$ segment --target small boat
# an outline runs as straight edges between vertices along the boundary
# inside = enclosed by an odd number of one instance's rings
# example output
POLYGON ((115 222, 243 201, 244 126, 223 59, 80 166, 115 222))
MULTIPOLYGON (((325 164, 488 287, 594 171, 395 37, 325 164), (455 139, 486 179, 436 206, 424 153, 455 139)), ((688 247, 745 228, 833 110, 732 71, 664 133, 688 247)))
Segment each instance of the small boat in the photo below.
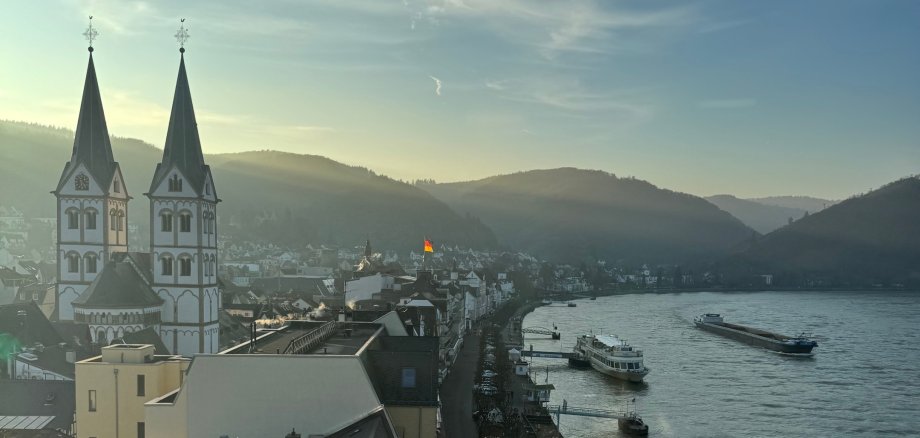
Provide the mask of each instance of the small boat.
POLYGON ((576 361, 586 361, 596 370, 602 373, 618 379, 634 382, 641 382, 651 369, 644 367, 643 353, 615 335, 583 335, 577 339, 572 356, 576 361))
POLYGON ((541 305, 551 305, 553 303, 552 301, 547 299, 543 299, 541 302, 541 305))
POLYGON ((589 299, 593 301, 597 299, 597 297, 595 296, 593 296, 589 299))
POLYGON ((567 305, 569 307, 575 307, 577 306, 576 303, 570 302, 568 302, 567 305))
POLYGON ((808 338, 805 334, 791 337, 755 328, 725 322, 720 314, 708 313, 696 318, 694 322, 697 327, 732 339, 752 345, 763 347, 780 353, 802 355, 811 355, 813 348, 817 347, 817 342, 808 338))
POLYGON ((634 413, 630 413, 626 417, 618 419, 618 428, 627 435, 638 436, 648 436, 648 425, 645 424, 643 420, 634 413))

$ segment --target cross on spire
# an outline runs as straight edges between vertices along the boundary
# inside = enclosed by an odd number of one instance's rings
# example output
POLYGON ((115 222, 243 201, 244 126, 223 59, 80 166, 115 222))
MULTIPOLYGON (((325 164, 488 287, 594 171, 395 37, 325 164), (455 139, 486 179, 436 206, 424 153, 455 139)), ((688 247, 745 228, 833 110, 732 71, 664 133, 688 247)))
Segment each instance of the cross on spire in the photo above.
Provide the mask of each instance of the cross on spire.
POLYGON ((190 36, 187 30, 184 26, 185 18, 180 19, 180 27, 174 36, 180 45, 180 53, 184 53, 185 50, 184 47, 185 42, 190 38, 190 36))
POLYGON ((84 33, 82 34, 86 39, 89 43, 89 47, 88 49, 91 53, 93 50, 93 42, 98 36, 98 31, 93 27, 92 22, 93 16, 89 16, 89 23, 88 27, 84 33))

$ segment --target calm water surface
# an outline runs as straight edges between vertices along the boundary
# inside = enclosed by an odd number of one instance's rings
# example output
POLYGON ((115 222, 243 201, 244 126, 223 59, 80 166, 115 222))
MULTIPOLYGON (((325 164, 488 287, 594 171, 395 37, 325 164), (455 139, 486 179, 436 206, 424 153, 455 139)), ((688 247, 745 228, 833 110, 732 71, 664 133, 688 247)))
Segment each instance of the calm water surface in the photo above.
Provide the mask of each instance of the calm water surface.
MULTIPOLYGON (((535 358, 540 383, 549 369, 549 381, 558 388, 552 394, 552 405, 567 400, 570 406, 623 409, 627 400, 636 399, 640 416, 650 425, 650 436, 696 437, 773 436, 918 436, 920 432, 920 293, 806 292, 708 293, 690 293, 625 295, 577 301, 578 307, 540 307, 524 319, 523 327, 557 325, 563 336, 559 342, 528 334, 524 344, 537 350, 570 351, 578 334, 593 332, 616 334, 643 350, 650 373, 642 385, 620 382, 595 371, 569 369, 563 360, 535 358), (820 343, 813 358, 791 357, 756 348, 693 327, 692 318, 704 312, 722 313, 726 320, 791 335, 807 331, 820 343)), ((615 421, 563 415, 560 429, 567 438, 617 436, 615 421)))

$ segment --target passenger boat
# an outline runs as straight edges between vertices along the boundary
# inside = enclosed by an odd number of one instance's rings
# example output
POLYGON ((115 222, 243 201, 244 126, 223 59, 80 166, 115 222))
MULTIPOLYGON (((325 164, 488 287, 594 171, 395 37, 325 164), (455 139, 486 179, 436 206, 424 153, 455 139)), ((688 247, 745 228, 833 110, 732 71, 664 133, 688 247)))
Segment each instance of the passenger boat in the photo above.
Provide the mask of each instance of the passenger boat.
POLYGON ((787 354, 808 355, 812 354, 812 349, 817 346, 817 342, 808 338, 803 334, 792 337, 779 334, 737 324, 726 323, 720 314, 708 313, 697 317, 694 321, 697 327, 732 339, 752 345, 763 347, 778 352, 787 354))
POLYGON ((634 382, 641 382, 650 370, 644 366, 642 351, 635 348, 614 335, 583 335, 577 339, 572 356, 574 360, 570 361, 574 365, 587 361, 591 367, 600 372, 618 379, 634 382))

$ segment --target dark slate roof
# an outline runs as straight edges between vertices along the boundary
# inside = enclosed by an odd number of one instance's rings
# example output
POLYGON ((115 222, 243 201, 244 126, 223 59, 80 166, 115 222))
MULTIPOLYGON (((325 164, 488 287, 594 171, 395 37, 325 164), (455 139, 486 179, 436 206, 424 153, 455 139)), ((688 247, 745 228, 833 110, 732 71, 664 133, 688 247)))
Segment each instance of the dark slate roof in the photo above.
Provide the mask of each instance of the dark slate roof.
MULTIPOLYGON (((146 344, 153 345, 155 349, 155 355, 170 355, 172 354, 165 345, 160 337, 152 327, 148 327, 141 330, 125 334, 120 340, 127 344, 146 344)), ((115 343, 119 340, 117 339, 112 341, 115 343)))
POLYGON ((380 348, 368 351, 368 371, 380 401, 386 405, 436 406, 438 402, 438 368, 439 339, 435 337, 394 337, 386 336, 378 339, 380 348), (416 388, 401 388, 402 368, 416 368, 416 388))
POLYGON ((151 193, 159 185, 174 165, 179 169, 197 193, 202 194, 205 181, 209 169, 204 160, 184 62, 184 55, 182 55, 177 80, 162 162, 158 165, 150 189, 151 193))
POLYGON ((324 295, 331 295, 335 292, 330 290, 326 286, 323 278, 291 277, 267 277, 263 278, 254 278, 250 280, 250 286, 254 289, 258 289, 265 292, 274 293, 303 292, 313 295, 317 294, 324 295))
POLYGON ((101 272, 82 294, 72 302, 75 307, 109 308, 139 308, 162 305, 163 300, 154 293, 144 278, 131 263, 112 261, 107 263, 101 272))
POLYGON ((74 421, 75 403, 75 385, 73 381, 35 380, 0 380, 0 416, 17 415, 42 416, 52 416, 56 417, 44 428, 49 429, 70 429, 74 421))
POLYGON ((20 345, 29 346, 39 343, 47 346, 59 344, 64 341, 35 302, 29 302, 4 305, 0 305, 0 334, 6 333, 15 337, 20 345), (26 318, 21 319, 18 314, 22 310, 26 318))
POLYGON ((347 426, 331 434, 325 435, 326 438, 397 438, 394 427, 385 413, 384 408, 381 406, 370 413, 366 416, 347 426))
POLYGON ((152 253, 136 252, 117 252, 112 255, 112 260, 119 262, 126 262, 133 263, 141 275, 146 279, 148 283, 153 283, 152 253))
POLYGON ((91 52, 89 60, 78 121, 71 160, 66 166, 58 186, 58 191, 64 185, 65 181, 71 170, 80 164, 84 164, 97 183, 103 186, 103 191, 108 189, 107 185, 114 175, 117 165, 113 156, 93 60, 91 52))

